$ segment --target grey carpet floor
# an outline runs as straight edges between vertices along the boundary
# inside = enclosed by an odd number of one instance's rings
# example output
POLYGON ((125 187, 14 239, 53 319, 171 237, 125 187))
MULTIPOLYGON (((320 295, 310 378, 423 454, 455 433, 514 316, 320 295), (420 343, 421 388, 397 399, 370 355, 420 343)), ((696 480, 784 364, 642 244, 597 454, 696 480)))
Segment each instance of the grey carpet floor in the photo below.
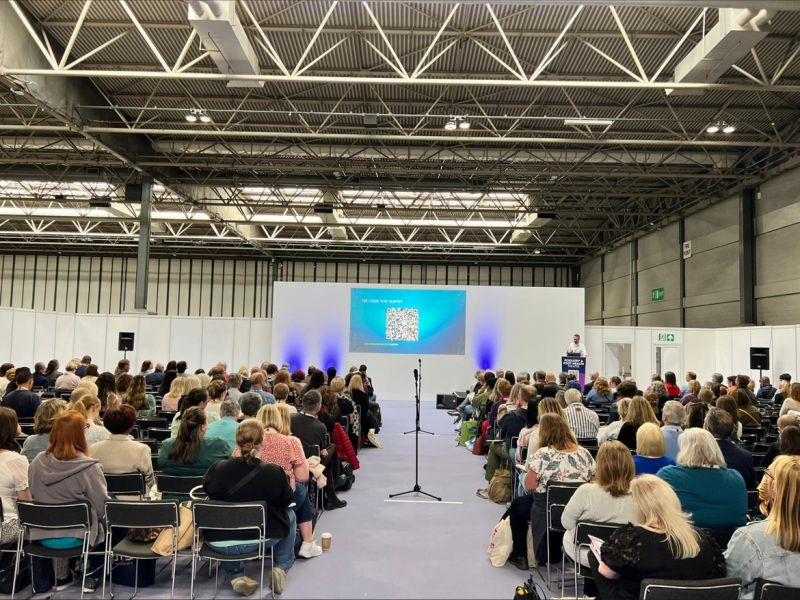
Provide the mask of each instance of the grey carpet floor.
MULTIPOLYGON (((504 507, 479 498, 475 493, 479 487, 485 487, 482 466, 485 460, 455 446, 452 418, 429 402, 423 403, 422 426, 437 435, 419 435, 420 464, 419 479, 423 490, 444 498, 440 504, 412 494, 402 497, 407 502, 387 502, 389 494, 412 489, 414 482, 414 435, 401 435, 414 426, 414 403, 385 400, 382 404, 384 427, 379 436, 385 449, 366 448, 358 454, 361 462, 353 489, 341 496, 349 502, 346 508, 324 513, 318 522, 315 535, 330 531, 333 537, 332 548, 319 557, 308 560, 299 559, 289 573, 283 598, 406 598, 501 599, 514 597, 515 587, 529 576, 510 565, 500 568, 491 567, 486 552, 490 533, 504 511, 504 507)), ((160 564, 155 586, 139 590, 136 597, 144 600, 169 597, 169 567, 160 564)), ((214 581, 206 569, 198 575, 195 585, 197 598, 211 598, 214 594, 214 581)), ((184 598, 189 595, 190 570, 185 559, 180 561, 175 597, 184 598)), ((217 598, 241 597, 224 584, 221 573, 217 598)), ((53 595, 55 599, 77 598, 80 591, 73 587, 53 595)), ((133 592, 133 588, 115 587, 115 598, 128 600, 133 592)), ((258 573, 254 562, 247 567, 250 577, 258 573)), ((26 599, 31 592, 28 587, 17 597, 26 599)), ((537 571, 531 571, 537 581, 544 584, 537 571)), ((100 597, 100 591, 86 598, 100 597)))

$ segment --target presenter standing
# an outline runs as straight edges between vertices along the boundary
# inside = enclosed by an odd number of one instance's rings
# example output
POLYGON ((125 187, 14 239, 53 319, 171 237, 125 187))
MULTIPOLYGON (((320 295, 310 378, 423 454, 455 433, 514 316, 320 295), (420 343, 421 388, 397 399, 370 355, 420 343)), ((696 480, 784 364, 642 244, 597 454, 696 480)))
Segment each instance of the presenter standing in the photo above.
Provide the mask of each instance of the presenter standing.
POLYGON ((581 337, 578 333, 574 334, 572 343, 569 344, 567 351, 567 356, 577 356, 586 357, 586 349, 585 345, 581 341, 581 337))

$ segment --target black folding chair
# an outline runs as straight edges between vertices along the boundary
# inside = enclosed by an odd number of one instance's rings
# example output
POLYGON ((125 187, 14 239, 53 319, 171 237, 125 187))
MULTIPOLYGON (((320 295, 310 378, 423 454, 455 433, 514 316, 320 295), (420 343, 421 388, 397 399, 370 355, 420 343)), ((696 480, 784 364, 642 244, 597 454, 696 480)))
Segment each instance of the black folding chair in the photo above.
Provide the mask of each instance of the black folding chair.
MULTIPOLYGON (((589 578, 593 577, 591 569, 582 565, 580 561, 581 555, 584 550, 591 552, 590 547, 590 536, 598 538, 604 541, 608 540, 611 536, 621 525, 613 523, 578 522, 574 532, 573 544, 575 548, 574 573, 574 587, 576 597, 577 591, 578 577, 589 578)), ((564 596, 564 577, 562 577, 562 588, 561 595, 564 596)), ((562 572, 564 572, 565 563, 563 559, 566 555, 566 551, 562 559, 562 572)))
POLYGON ((134 496, 138 496, 140 500, 144 499, 147 491, 144 475, 140 472, 129 472, 131 473, 116 474, 106 473, 104 474, 106 481, 108 494, 114 497, 118 497, 122 495, 134 496))
POLYGON ((173 476, 160 473, 156 473, 156 481, 159 492, 161 492, 163 499, 178 500, 189 500, 192 489, 198 486, 202 486, 203 476, 173 476))
POLYGON ((721 579, 697 580, 678 580, 646 579, 641 583, 640 592, 640 600, 738 600, 741 589, 741 581, 737 578, 719 578, 721 579))
POLYGON ((148 438, 143 438, 137 441, 149 447, 151 454, 157 454, 160 446, 159 440, 148 438))
POLYGON ((33 558, 55 559, 81 557, 83 563, 81 587, 81 599, 82 599, 88 568, 88 559, 90 554, 101 554, 90 552, 91 546, 90 536, 91 532, 90 509, 88 503, 51 504, 21 501, 17 503, 20 532, 18 538, 11 597, 15 595, 21 557, 23 554, 29 557, 31 562, 30 567, 33 573, 33 558), (77 529, 83 530, 82 544, 74 548, 60 549, 48 548, 39 541, 30 540, 31 530, 54 532, 77 529))
MULTIPOLYGON (((113 598, 113 561, 116 556, 135 560, 134 597, 138 590, 138 568, 139 560, 156 560, 162 556, 152 551, 152 542, 134 541, 126 538, 112 546, 112 535, 115 528, 129 529, 134 528, 171 528, 173 533, 173 547, 170 555, 172 563, 171 588, 171 599, 174 595, 177 555, 178 526, 179 522, 178 506, 175 502, 165 501, 156 502, 126 501, 107 501, 106 512, 108 527, 106 538, 106 559, 104 563, 104 575, 107 575, 111 597, 113 598)), ((105 598, 105 576, 101 597, 105 598)))
POLYGON ((146 419, 137 419, 137 426, 139 427, 140 437, 146 437, 149 429, 153 428, 168 429, 169 425, 166 419, 162 418, 150 418, 146 419))
POLYGON ((546 487, 546 511, 547 527, 546 532, 547 554, 547 578, 548 588, 551 584, 551 558, 550 537, 551 533, 562 533, 566 532, 561 523, 561 516, 565 507, 578 488, 586 482, 580 481, 550 481, 546 487))
POLYGON ((756 587, 756 591, 754 596, 755 600, 797 600, 800 596, 800 588, 796 587, 789 587, 768 581, 764 581, 759 579, 756 587))
MULTIPOLYGON (((260 502, 246 503, 234 503, 207 501, 195 501, 192 505, 194 528, 194 539, 192 555, 192 571, 190 593, 190 598, 194 599, 194 584, 198 558, 206 558, 217 563, 215 574, 215 594, 218 584, 219 562, 234 561, 260 560, 260 592, 259 597, 263 597, 264 570, 266 554, 266 528, 267 520, 265 504, 260 502), (237 554, 223 554, 214 550, 202 541, 204 532, 210 530, 224 531, 228 532, 235 531, 239 537, 252 540, 258 547, 253 551, 237 554)), ((274 557, 270 552, 270 574, 274 565, 274 557)))
POLYGON ((152 427, 147 430, 147 438, 161 442, 171 437, 171 429, 167 428, 158 428, 152 427))

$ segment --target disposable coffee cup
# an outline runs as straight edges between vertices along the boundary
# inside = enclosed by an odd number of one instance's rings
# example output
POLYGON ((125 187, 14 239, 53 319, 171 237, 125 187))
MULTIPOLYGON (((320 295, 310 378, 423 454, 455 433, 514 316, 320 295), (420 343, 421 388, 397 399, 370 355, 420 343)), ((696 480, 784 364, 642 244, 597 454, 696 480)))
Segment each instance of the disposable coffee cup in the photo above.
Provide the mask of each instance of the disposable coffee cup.
POLYGON ((323 533, 321 536, 321 545, 323 550, 326 551, 330 549, 332 541, 332 533, 323 533))

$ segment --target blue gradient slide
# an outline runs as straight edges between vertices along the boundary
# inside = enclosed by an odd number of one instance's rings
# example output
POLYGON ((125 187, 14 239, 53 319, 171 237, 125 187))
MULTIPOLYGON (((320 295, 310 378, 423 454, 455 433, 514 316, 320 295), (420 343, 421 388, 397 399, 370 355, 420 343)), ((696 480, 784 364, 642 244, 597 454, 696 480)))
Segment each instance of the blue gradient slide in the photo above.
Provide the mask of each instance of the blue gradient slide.
POLYGON ((442 354, 463 355, 465 350, 465 327, 466 291, 363 288, 352 288, 350 300, 350 352, 421 354, 442 354))

